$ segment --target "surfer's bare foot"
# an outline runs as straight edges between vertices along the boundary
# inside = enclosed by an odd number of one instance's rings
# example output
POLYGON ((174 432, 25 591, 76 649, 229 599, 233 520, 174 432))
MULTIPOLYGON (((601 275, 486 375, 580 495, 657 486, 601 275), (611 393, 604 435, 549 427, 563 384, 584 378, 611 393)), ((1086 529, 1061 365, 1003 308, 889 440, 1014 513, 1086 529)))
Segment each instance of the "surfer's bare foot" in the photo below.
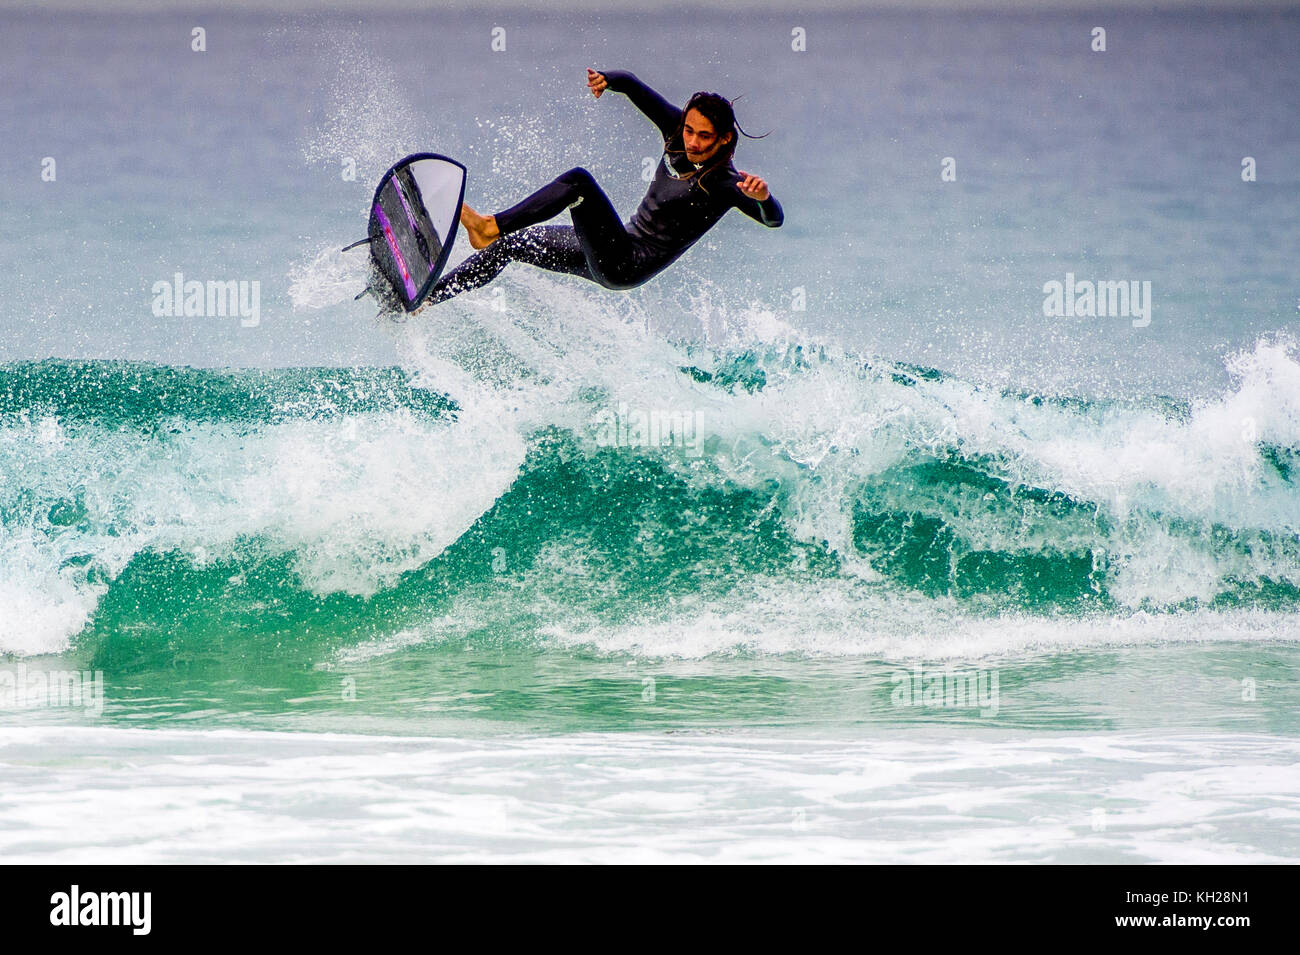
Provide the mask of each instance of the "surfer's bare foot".
POLYGON ((476 250, 484 249, 499 237, 500 233, 493 215, 481 215, 467 205, 462 205, 460 221, 467 231, 471 246, 476 250))

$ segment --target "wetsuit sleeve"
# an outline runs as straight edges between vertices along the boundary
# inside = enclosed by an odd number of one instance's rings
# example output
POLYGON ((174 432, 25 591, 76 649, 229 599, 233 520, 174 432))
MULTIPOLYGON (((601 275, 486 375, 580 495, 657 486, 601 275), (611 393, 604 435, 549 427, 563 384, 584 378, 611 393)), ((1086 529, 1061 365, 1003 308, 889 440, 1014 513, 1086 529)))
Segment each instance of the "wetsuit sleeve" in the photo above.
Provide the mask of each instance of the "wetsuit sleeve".
POLYGON ((770 228, 782 226, 784 219, 783 209, 770 190, 768 199, 760 201, 746 195, 739 190, 738 185, 739 180, 733 180, 730 186, 735 198, 734 206, 744 214, 770 228))
POLYGON ((670 103, 654 90, 640 81, 634 74, 626 71, 600 71, 607 81, 608 89, 625 94, 659 129, 666 140, 676 133, 681 121, 681 110, 670 103))

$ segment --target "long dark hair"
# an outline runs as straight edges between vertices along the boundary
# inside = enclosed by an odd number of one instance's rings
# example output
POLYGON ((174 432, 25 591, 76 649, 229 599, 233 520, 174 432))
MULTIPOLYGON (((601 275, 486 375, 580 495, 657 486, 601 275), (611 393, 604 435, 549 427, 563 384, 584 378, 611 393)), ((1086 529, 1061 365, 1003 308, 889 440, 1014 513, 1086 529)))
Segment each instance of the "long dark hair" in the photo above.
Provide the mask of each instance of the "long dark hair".
POLYGON ((719 138, 731 134, 729 141, 719 148, 712 161, 706 168, 693 171, 681 177, 685 179, 695 178, 705 193, 704 179, 714 171, 724 169, 729 165, 735 152, 739 134, 752 138, 763 138, 771 132, 756 136, 749 134, 739 127, 734 114, 734 100, 729 100, 714 92, 701 91, 694 93, 682 111, 682 120, 673 136, 666 140, 664 150, 669 155, 685 155, 684 136, 685 117, 694 108, 709 120, 719 138))

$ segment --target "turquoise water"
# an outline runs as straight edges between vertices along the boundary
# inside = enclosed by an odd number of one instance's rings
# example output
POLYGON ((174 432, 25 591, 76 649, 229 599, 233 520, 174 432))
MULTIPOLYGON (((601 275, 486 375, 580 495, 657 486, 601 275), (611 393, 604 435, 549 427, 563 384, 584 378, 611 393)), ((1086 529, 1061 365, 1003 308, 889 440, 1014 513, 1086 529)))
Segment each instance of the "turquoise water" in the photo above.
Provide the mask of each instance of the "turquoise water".
POLYGON ((471 12, 409 24, 401 17, 213 16, 208 61, 165 47, 176 18, 4 14, 23 46, 0 69, 40 107, 10 114, 30 152, 59 158, 59 181, 34 197, 15 153, 0 184, 21 228, 0 239, 4 336, 0 363, 0 854, 15 861, 823 861, 1282 862, 1300 856, 1300 688, 1300 360, 1291 261, 1297 237, 1294 15, 1114 16, 1108 61, 1070 46, 1093 15, 810 14, 810 61, 786 56, 790 25, 778 14, 726 29, 766 55, 744 63, 670 19, 610 13, 584 33, 551 16, 521 14, 489 97, 471 12), (785 204, 787 225, 769 234, 727 220, 661 280, 626 295, 516 266, 491 287, 398 325, 357 301, 365 263, 337 248, 361 234, 368 190, 387 163, 431 142, 469 163, 472 198, 488 209, 572 165, 587 165, 629 214, 640 192, 641 125, 556 92, 586 62, 630 67, 675 95, 713 82, 747 92, 764 138, 743 146, 785 204), (1153 321, 1044 317, 1042 286, 1066 276, 1153 281, 1153 321), (149 288, 174 275, 264 283, 260 318, 154 316, 149 288), (408 78, 376 65, 376 48, 408 63, 436 41, 447 62, 408 78), (473 119, 455 124, 424 106, 440 82, 473 119), (806 79, 809 66, 862 92, 851 104, 806 79), (679 39, 650 57, 633 38, 657 27, 679 39), (75 79, 34 83, 45 62, 81 64, 75 79), (961 172, 939 193, 937 160, 956 152, 961 172), (1253 191, 1238 176, 1247 150, 1262 169, 1253 191), (150 77, 159 61, 178 79, 164 90, 150 77), (340 158, 358 160, 358 180, 338 179, 340 158), (132 107, 105 125, 106 103, 132 107))
MULTIPOLYGON (((462 403, 401 369, 194 370, 129 363, 51 361, 7 366, 0 375, 6 482, 0 504, 7 537, 8 589, 35 614, 5 619, 6 646, 28 653, 78 648, 95 667, 174 670, 185 661, 221 672, 245 659, 296 667, 461 642, 506 649, 548 647, 699 657, 717 652, 828 655, 974 650, 961 630, 1002 630, 987 652, 1024 645, 1078 647, 1172 636, 1286 640, 1300 599, 1292 393, 1300 368, 1287 344, 1262 345, 1237 360, 1238 387, 1213 402, 1091 402, 996 391, 929 370, 794 345, 735 355, 647 341, 641 358, 599 378, 590 367, 561 379, 525 369, 512 384, 473 382, 478 394, 462 403), (662 420, 658 432, 635 424, 640 407, 662 420), (921 623, 959 635, 911 636, 921 623), (1244 419, 1256 422, 1250 441, 1238 429, 1244 419)), ((438 333, 484 336, 491 324, 482 320, 438 333)))
MULTIPOLYGON (((394 368, 213 371, 105 361, 14 363, 0 371, 5 666, 9 682, 0 753, 9 779, 7 858, 153 862, 186 859, 341 861, 368 859, 667 860, 939 860, 938 833, 962 832, 957 858, 1065 861, 1275 861, 1291 857, 1294 783, 1297 687, 1294 443, 1296 356, 1282 344, 1239 356, 1237 388, 1211 403, 1086 401, 1003 393, 924 369, 796 346, 733 354, 649 342, 615 372, 573 371, 574 340, 550 372, 493 364, 459 380, 460 400, 426 384, 441 377, 394 368), (634 369, 677 418, 651 447, 635 427, 610 431, 610 402, 635 405, 634 369), (44 673, 86 674, 80 698, 52 694, 44 673), (1252 443, 1217 429, 1248 410, 1261 422, 1252 443), (134 828, 109 820, 116 805, 150 808, 134 828), (41 810, 50 801, 82 809, 58 823, 41 810), (970 784, 984 794, 975 806, 954 795, 970 784)), ((440 355, 514 325, 491 311, 476 321, 440 326, 440 355)), ((604 332, 636 336, 615 316, 604 332)))

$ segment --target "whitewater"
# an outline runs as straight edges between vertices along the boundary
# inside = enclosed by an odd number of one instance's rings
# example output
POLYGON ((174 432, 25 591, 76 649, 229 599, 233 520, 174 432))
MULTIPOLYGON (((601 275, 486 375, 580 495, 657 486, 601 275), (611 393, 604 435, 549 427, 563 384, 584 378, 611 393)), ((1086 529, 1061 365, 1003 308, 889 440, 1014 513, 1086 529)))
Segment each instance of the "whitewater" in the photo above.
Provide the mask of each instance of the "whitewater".
MULTIPOLYGON (((575 290, 547 292, 548 276, 520 279, 550 301, 545 329, 524 312, 483 307, 410 331, 410 368, 222 372, 109 362, 42 362, 8 366, 0 376, 4 595, 0 650, 21 654, 65 652, 142 565, 166 562, 178 582, 235 568, 225 587, 255 604, 246 581, 282 565, 292 573, 281 582, 309 603, 401 591, 431 607, 492 619, 504 580, 511 596, 557 600, 557 615, 517 636, 686 657, 749 647, 768 652, 909 653, 909 632, 948 630, 930 649, 978 649, 981 631, 1000 649, 1131 641, 1283 638, 1293 631, 1300 576, 1300 499, 1294 481, 1300 437, 1300 367, 1293 342, 1262 342, 1231 360, 1232 388, 1196 403, 1091 401, 993 390, 951 376, 781 336, 748 351, 664 342, 575 290), (690 440, 626 423, 610 443, 611 416, 691 420, 690 440), (568 594, 575 580, 600 581, 587 596, 568 594)), ((771 333, 777 317, 730 315, 730 337, 744 321, 771 333)))

